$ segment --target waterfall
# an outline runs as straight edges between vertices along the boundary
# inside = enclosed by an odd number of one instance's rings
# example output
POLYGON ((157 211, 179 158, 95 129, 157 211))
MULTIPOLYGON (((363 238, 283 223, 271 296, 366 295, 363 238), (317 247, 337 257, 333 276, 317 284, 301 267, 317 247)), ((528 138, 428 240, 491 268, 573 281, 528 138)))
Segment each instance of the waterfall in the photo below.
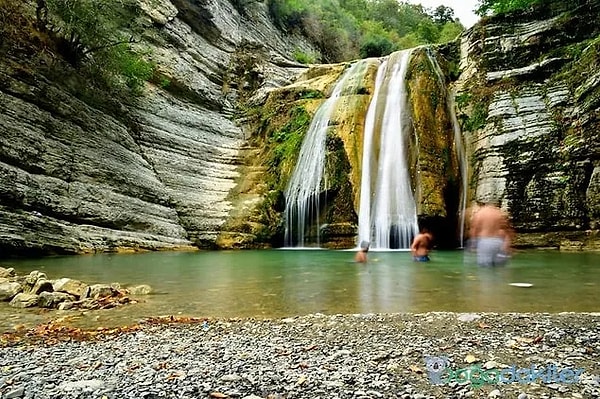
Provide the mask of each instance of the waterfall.
POLYGON ((429 48, 426 53, 432 65, 442 91, 446 94, 446 107, 451 120, 454 133, 454 146, 458 160, 462 183, 462 188, 460 196, 460 230, 459 235, 461 248, 464 246, 464 234, 466 210, 467 186, 467 164, 464 145, 462 138, 462 133, 456 115, 454 99, 454 93, 448 90, 445 84, 445 79, 442 71, 434 55, 431 54, 431 50, 429 48))
MULTIPOLYGON (((359 84, 357 77, 364 73, 367 65, 366 61, 358 61, 346 70, 335 86, 331 95, 317 110, 305 135, 297 162, 285 192, 286 206, 284 217, 285 221, 285 246, 305 247, 307 229, 313 221, 318 223, 320 218, 320 198, 328 187, 324 176, 326 149, 326 140, 331 116, 340 97, 345 94, 355 94, 359 84)), ((320 244, 319 229, 317 225, 316 238, 316 246, 320 244)))
POLYGON ((359 242, 368 241, 373 249, 409 248, 413 237, 417 234, 418 228, 415 202, 411 187, 407 161, 407 137, 412 129, 407 120, 408 110, 405 77, 412 50, 406 50, 391 54, 380 66, 377 74, 375 91, 367 112, 365 124, 361 179, 361 188, 359 212, 359 242))

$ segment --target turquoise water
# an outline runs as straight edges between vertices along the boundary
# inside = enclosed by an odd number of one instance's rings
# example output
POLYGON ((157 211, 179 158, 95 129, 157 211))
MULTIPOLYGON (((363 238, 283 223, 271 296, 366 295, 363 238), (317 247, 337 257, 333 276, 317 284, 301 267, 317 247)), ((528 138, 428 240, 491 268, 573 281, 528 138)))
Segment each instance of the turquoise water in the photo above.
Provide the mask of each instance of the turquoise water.
POLYGON ((146 317, 160 315, 182 315, 202 317, 285 317, 318 312, 328 314, 351 313, 454 311, 463 312, 525 312, 600 311, 600 253, 563 253, 555 251, 536 251, 518 252, 506 267, 481 269, 472 263, 472 255, 461 251, 433 252, 429 263, 413 263, 408 252, 370 252, 368 264, 357 264, 352 261, 355 252, 319 250, 260 250, 248 251, 167 252, 135 254, 109 254, 0 261, 0 267, 14 267, 20 275, 35 270, 44 271, 50 279, 69 277, 91 283, 150 284, 155 293, 141 298, 142 302, 106 311, 82 312, 75 311, 51 312, 34 309, 19 310, 0 303, 0 330, 8 330, 19 324, 27 325, 60 316, 75 324, 90 326, 130 324, 146 317), (532 283, 531 288, 520 288, 508 285, 514 282, 532 283))

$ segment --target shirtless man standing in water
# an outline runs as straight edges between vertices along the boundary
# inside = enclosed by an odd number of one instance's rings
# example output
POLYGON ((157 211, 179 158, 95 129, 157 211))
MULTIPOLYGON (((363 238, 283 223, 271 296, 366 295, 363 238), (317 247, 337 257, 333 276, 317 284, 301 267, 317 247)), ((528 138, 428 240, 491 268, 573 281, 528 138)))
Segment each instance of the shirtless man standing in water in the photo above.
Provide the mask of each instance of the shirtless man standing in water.
POLYGON ((420 232, 414 239, 411 246, 411 251, 414 261, 421 262, 426 262, 430 260, 428 255, 430 250, 433 238, 431 234, 427 228, 422 228, 420 232))
POLYGON ((489 203, 482 206, 474 212, 470 225, 470 236, 475 246, 477 253, 477 263, 481 266, 492 266, 504 264, 507 260, 509 250, 512 237, 512 230, 506 214, 494 204, 489 203))

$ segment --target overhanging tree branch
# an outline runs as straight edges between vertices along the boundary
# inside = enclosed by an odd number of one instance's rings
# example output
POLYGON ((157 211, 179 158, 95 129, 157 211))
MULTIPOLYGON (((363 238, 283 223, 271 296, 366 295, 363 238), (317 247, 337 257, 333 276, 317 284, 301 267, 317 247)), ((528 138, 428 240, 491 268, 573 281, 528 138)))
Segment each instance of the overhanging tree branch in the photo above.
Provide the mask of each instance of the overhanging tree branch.
POLYGON ((132 36, 127 40, 126 40, 115 42, 110 43, 88 49, 82 52, 82 55, 86 55, 106 48, 109 48, 117 46, 121 44, 127 44, 134 43, 138 42, 132 36))

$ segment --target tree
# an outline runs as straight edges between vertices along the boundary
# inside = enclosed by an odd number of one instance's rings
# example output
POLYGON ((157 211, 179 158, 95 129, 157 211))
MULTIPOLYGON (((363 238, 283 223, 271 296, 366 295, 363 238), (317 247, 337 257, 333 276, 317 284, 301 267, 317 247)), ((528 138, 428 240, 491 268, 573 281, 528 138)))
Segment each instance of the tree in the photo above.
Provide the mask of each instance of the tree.
POLYGON ((443 5, 439 5, 441 6, 436 7, 432 14, 431 14, 435 23, 442 25, 449 22, 454 22, 454 10, 451 8, 443 5))
POLYGON ((546 0, 479 0, 478 6, 475 11, 476 14, 480 16, 505 14, 506 13, 519 10, 523 10, 533 5, 542 3, 546 0))
POLYGON ((438 38, 438 42, 442 43, 449 42, 455 40, 460 33, 464 30, 464 26, 459 23, 455 22, 451 22, 444 24, 438 38))
POLYGON ((133 44, 137 42, 133 36, 143 28, 138 16, 142 14, 136 0, 36 0, 37 4, 36 13, 38 29, 49 32, 59 43, 58 47, 65 59, 76 67, 86 67, 97 76, 102 76, 110 86, 123 82, 130 88, 136 90, 140 88, 144 81, 149 79, 153 73, 154 66, 144 60, 142 52, 133 48, 133 44))

